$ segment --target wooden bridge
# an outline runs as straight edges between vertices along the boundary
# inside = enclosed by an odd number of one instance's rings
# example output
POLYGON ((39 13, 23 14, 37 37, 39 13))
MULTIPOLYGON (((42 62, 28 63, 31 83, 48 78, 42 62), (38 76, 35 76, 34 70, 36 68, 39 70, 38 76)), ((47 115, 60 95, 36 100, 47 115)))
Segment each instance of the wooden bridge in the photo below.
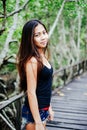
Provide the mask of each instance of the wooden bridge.
MULTIPOLYGON (((47 129, 50 130, 87 130, 87 71, 87 60, 85 60, 76 64, 59 70, 55 72, 54 71, 54 75, 57 75, 57 77, 61 77, 63 80, 64 81, 62 87, 59 87, 54 90, 56 91, 53 91, 53 94, 51 102, 53 107, 54 113, 55 111, 54 117, 54 121, 49 121, 47 124, 47 129), (59 73, 62 72, 62 75, 59 73), (69 77, 66 76, 69 75, 69 77)), ((20 94, 15 96, 0 103, 0 130, 21 130, 21 101, 23 100, 21 100, 24 96, 24 94, 22 93, 20 94), (9 117, 9 113, 5 112, 8 110, 6 108, 8 107, 14 111, 15 111, 14 107, 13 108, 14 104, 12 103, 15 103, 16 112, 15 112, 14 117, 15 118, 9 117), (11 105, 13 104, 13 106, 11 105)))
POLYGON ((85 74, 79 77, 78 77, 71 82, 63 88, 56 92, 54 96, 52 98, 52 103, 53 109, 55 113, 54 120, 53 122, 49 122, 48 126, 48 130, 87 130, 87 73, 85 73, 85 74))

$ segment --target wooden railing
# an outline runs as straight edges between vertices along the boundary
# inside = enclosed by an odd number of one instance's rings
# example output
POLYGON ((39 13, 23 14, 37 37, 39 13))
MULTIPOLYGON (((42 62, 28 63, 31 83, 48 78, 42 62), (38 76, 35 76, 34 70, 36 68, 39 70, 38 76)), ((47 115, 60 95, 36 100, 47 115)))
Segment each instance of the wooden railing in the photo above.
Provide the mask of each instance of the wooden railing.
MULTIPOLYGON (((77 62, 76 64, 65 67, 55 71, 53 75, 54 79, 57 77, 58 80, 60 78, 63 82, 62 86, 68 83, 74 79, 75 77, 80 75, 86 71, 87 71, 87 59, 80 62, 77 62)), ((55 87, 58 87, 60 86, 60 84, 57 86, 55 87)))
MULTIPOLYGON (((23 93, 19 93, 21 94, 16 95, 13 97, 5 101, 0 102, 0 122, 1 124, 3 120, 7 126, 8 127, 12 130, 21 130, 21 110, 22 100, 25 94, 23 93), (8 113, 6 109, 6 108, 10 108, 11 109, 14 111, 16 111, 14 117, 11 117, 11 118, 10 118, 8 113), (12 107, 12 105, 15 106, 15 109, 13 110, 12 107), (13 122, 12 119, 12 118, 13 118, 13 122)), ((56 77, 58 78, 62 78, 63 82, 63 86, 64 85, 72 80, 72 79, 78 75, 82 74, 83 72, 87 71, 87 60, 83 60, 83 61, 77 63, 73 65, 69 66, 66 67, 55 71, 53 75, 54 79, 56 77)), ((0 129, 1 130, 4 130, 4 127, 3 129, 1 127, 0 129)), ((2 127, 1 125, 0 128, 1 126, 2 127)))
MULTIPOLYGON (((7 125, 10 129, 8 130, 12 129, 13 130, 21 130, 21 112, 22 98, 25 96, 24 93, 20 93, 20 94, 14 96, 5 101, 0 102, 0 121, 2 119, 7 125), (8 110, 7 112, 6 108, 8 107, 8 109, 12 109, 11 113, 9 114, 10 111, 8 110), (11 114, 13 116, 14 113, 14 117, 9 117, 11 114)), ((0 128, 2 125, 3 124, 0 124, 0 128)), ((1 128, 0 130, 5 130, 1 128)))

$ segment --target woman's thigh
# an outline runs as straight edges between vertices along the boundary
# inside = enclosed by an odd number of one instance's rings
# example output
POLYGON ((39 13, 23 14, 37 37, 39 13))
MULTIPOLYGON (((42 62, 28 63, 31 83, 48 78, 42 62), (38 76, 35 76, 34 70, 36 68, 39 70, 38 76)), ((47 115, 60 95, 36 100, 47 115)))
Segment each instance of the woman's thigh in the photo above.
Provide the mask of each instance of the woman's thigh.
MULTIPOLYGON (((26 125, 26 130, 35 130, 35 124, 31 123, 30 123, 26 125)), ((45 130, 47 130, 46 127, 46 123, 43 123, 45 130)))
POLYGON ((30 123, 26 125, 26 130, 35 130, 35 124, 34 123, 30 123))

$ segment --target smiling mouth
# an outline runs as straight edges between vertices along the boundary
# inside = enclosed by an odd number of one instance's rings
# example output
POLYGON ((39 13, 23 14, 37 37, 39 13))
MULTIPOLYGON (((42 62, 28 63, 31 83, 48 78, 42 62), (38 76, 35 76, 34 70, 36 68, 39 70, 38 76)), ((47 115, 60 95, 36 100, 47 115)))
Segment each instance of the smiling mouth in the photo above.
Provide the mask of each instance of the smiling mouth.
POLYGON ((43 45, 48 43, 46 42, 48 41, 44 41, 40 43, 43 44, 43 45))

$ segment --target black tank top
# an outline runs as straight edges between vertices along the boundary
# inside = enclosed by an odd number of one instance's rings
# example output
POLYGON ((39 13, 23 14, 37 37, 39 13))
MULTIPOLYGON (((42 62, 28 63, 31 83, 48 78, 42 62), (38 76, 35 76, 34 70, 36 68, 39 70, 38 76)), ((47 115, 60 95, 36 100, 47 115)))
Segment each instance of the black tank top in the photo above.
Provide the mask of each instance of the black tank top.
MULTIPOLYGON (((52 68, 48 68, 48 67, 44 65, 40 72, 39 77, 37 84, 36 94, 37 96, 38 103, 39 109, 43 109, 43 108, 51 106, 50 105, 51 96, 52 86, 52 80, 53 68, 51 67, 52 68)), ((25 105, 30 108, 29 105, 28 101, 28 97, 26 95, 25 100, 25 105)))

